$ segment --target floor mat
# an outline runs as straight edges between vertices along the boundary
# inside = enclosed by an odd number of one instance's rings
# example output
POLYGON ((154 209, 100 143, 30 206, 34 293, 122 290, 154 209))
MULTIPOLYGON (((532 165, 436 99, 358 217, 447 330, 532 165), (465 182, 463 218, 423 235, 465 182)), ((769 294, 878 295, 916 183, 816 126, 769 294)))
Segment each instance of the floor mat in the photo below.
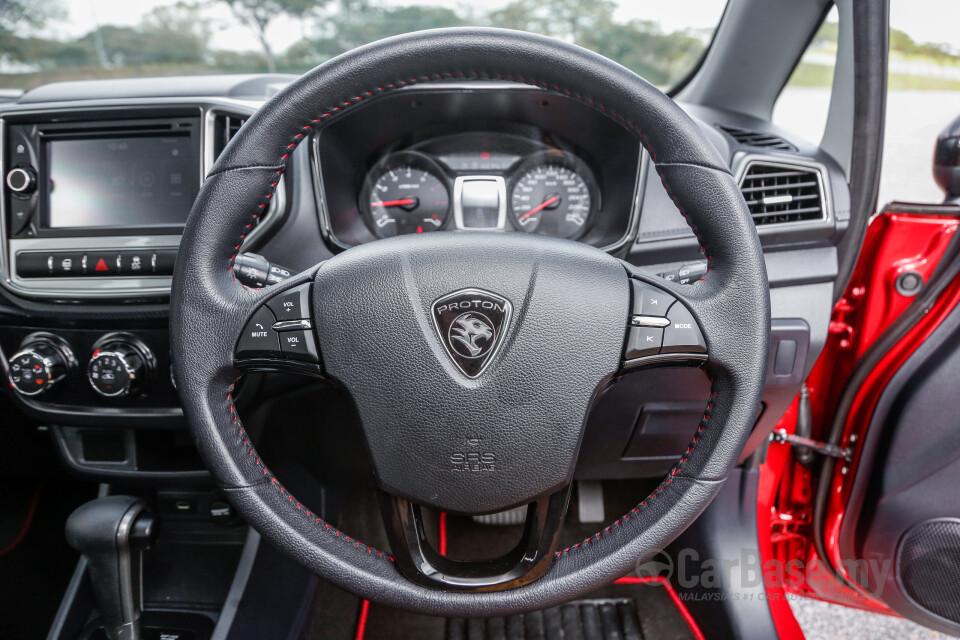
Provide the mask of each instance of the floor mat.
MULTIPOLYGON (((380 640, 402 638, 406 640, 484 640, 494 638, 525 640, 539 638, 552 640, 563 639, 603 640, 610 638, 653 640, 703 640, 703 635, 667 582, 627 577, 627 582, 616 583, 590 594, 590 599, 522 616, 471 620, 442 618, 415 614, 374 603, 364 603, 354 638, 358 640, 380 640), (579 625, 571 624, 569 633, 563 625, 565 615, 571 618, 575 612, 581 615, 579 625), (563 611, 566 606, 578 605, 580 611, 563 611), (617 624, 621 624, 620 635, 616 635, 617 624), (630 630, 635 635, 627 635, 624 630, 630 630), (631 614, 630 621, 621 621, 631 614), (629 609, 619 607, 628 603, 629 609), (599 624, 592 621, 599 616, 599 624)), ((313 640, 334 637, 326 632, 308 637, 313 640)))
POLYGON ((43 484, 32 485, 26 484, 5 492, 3 508, 0 512, 0 557, 14 550, 27 534, 33 521, 43 484))
POLYGON ((634 600, 625 598, 613 600, 584 600, 571 602, 565 605, 531 613, 506 617, 478 619, 451 618, 447 625, 447 640, 534 640, 560 638, 567 640, 643 640, 634 600))
MULTIPOLYGON (((6 545, 10 549, 0 557, 0 638, 32 639, 45 637, 79 557, 65 542, 64 528, 67 517, 75 507, 96 496, 96 486, 71 479, 47 479, 39 495, 29 527, 20 516, 21 525, 16 535, 20 540, 9 540, 6 545)), ((5 494, 12 495, 17 494, 36 495, 36 482, 19 482, 8 479, 5 494)), ((0 511, 8 513, 5 499, 0 505, 0 511)))

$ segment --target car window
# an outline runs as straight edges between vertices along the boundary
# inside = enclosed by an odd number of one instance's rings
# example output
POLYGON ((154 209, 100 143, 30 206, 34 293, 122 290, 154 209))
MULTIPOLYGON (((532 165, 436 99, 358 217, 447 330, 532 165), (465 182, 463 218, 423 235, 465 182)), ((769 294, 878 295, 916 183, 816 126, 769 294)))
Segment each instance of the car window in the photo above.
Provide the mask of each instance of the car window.
POLYGON ((420 29, 470 25, 498 26, 531 31, 575 42, 618 61, 664 89, 671 88, 695 68, 709 44, 725 6, 725 0, 677 0, 667 3, 639 3, 632 0, 411 0, 208 0, 204 1, 148 0, 121 3, 116 0, 3 0, 0 9, 0 88, 28 89, 52 81, 97 78, 276 71, 299 74, 344 51, 381 38, 420 29))
MULTIPOLYGON (((955 27, 960 17, 960 7, 955 0, 895 0, 890 7, 890 48, 883 162, 878 203, 879 207, 894 200, 930 203, 942 201, 943 195, 933 179, 931 166, 934 146, 938 133, 960 115, 960 36, 955 27)), ((837 13, 833 9, 811 43, 781 95, 774 110, 774 122, 814 142, 820 142, 826 121, 837 46, 837 13)))
POLYGON ((838 32, 838 12, 835 6, 829 13, 809 44, 779 97, 775 106, 773 116, 774 123, 793 131, 809 141, 818 143, 823 135, 828 113, 837 54, 838 32))

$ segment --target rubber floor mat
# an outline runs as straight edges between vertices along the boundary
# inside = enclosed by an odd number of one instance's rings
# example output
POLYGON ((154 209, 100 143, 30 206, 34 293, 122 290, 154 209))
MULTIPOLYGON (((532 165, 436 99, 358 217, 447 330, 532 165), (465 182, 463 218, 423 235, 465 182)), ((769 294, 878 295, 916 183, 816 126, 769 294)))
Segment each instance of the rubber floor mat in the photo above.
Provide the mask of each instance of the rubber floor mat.
POLYGON ((643 640, 634 600, 625 598, 621 599, 603 599, 574 601, 557 607, 531 613, 506 617, 475 619, 451 618, 447 625, 447 640, 643 640))

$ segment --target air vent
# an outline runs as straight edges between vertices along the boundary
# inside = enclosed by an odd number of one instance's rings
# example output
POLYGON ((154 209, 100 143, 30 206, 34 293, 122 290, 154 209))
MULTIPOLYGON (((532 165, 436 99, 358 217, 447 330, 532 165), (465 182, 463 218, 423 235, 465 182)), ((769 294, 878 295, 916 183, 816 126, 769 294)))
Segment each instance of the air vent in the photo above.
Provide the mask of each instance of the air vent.
POLYGON ((752 162, 748 167, 741 180, 740 187, 756 226, 789 223, 824 219, 823 189, 820 172, 815 169, 792 165, 752 162))
POLYGON ((214 159, 216 159, 247 120, 247 117, 227 114, 219 114, 215 116, 214 127, 214 138, 213 142, 214 148, 214 159))
POLYGON ((729 126, 717 125, 721 130, 727 133, 739 143, 744 145, 766 149, 786 151, 796 151, 795 147, 778 136, 748 130, 729 126))
MULTIPOLYGON (((286 204, 284 178, 280 177, 278 188, 274 192, 266 211, 254 218, 243 242, 243 250, 247 251, 255 249, 260 237, 278 224, 286 214, 286 204)), ((212 140, 212 158, 215 162, 229 143, 238 133, 250 116, 233 113, 216 111, 208 131, 208 140, 212 140)))

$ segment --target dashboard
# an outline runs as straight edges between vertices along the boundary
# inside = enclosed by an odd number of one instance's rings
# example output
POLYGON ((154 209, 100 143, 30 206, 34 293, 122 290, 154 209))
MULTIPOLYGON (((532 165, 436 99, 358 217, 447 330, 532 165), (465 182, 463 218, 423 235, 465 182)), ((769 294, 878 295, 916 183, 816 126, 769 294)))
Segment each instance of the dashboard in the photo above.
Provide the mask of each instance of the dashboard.
POLYGON ((437 139, 419 148, 390 153, 378 160, 365 179, 359 198, 360 211, 373 234, 379 239, 402 234, 450 230, 514 230, 572 239, 580 238, 595 219, 600 203, 599 187, 588 166, 576 156, 557 147, 541 146, 528 139, 494 134, 477 134, 475 141, 468 134, 437 139))
POLYGON ((398 234, 443 231, 503 230, 544 234, 577 240, 610 250, 625 246, 636 226, 636 199, 643 156, 639 144, 608 118, 572 99, 548 96, 536 89, 492 82, 482 89, 451 83, 387 95, 331 122, 314 137, 312 160, 322 223, 329 243, 335 250, 398 234))
MULTIPOLYGON (((185 431, 170 365, 167 306, 180 236, 201 184, 232 137, 288 77, 263 75, 70 83, 42 87, 0 107, 0 174, 4 178, 0 211, 0 360, 14 406, 50 428, 65 465, 94 477, 185 478, 205 475, 185 431)), ((663 188, 644 149, 619 124, 581 102, 510 82, 448 82, 403 88, 330 119, 297 148, 271 202, 238 247, 237 278, 259 287, 281 280, 354 246, 401 234, 490 232, 543 234, 590 244, 682 285, 702 277, 706 263, 693 234, 663 188)), ((774 316, 768 389, 757 432, 772 426, 793 397, 826 338, 837 266, 836 247, 849 215, 849 195, 843 171, 818 148, 755 118, 692 105, 682 105, 730 164, 756 222, 767 262, 774 316)), ((671 466, 696 425, 709 384, 696 368, 639 372, 609 390, 588 425, 578 474, 585 478, 658 476, 671 466), (636 397, 645 398, 640 414, 623 415, 621 406, 636 406, 636 397)), ((273 374, 256 373, 248 387, 279 385, 273 374)))

